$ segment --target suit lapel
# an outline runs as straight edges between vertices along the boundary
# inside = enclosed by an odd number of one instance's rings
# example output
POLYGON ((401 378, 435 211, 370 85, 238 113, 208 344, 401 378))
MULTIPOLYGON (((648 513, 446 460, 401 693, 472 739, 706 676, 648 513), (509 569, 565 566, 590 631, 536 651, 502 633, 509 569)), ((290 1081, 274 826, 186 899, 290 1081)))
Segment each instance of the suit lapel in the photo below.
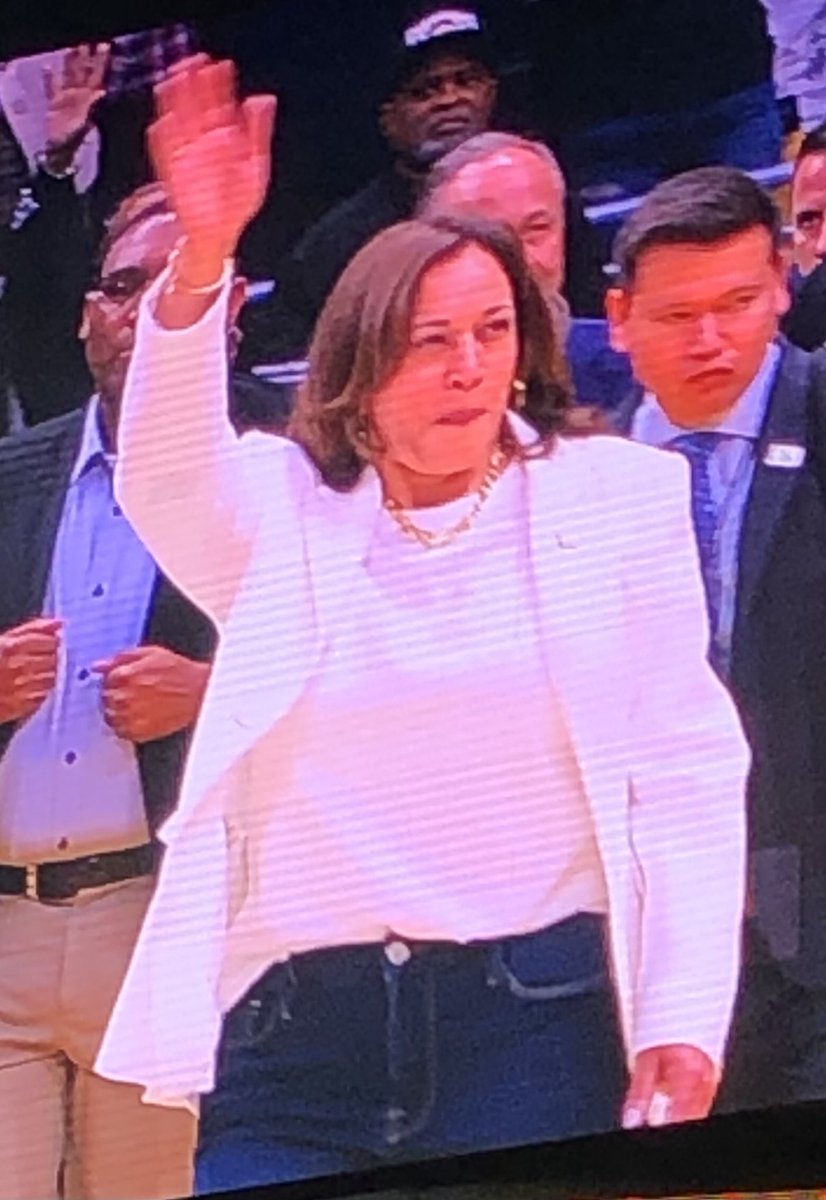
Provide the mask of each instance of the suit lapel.
POLYGON ((528 467, 530 516, 529 521, 531 559, 537 600, 542 648, 548 682, 560 703, 592 807, 599 804, 604 791, 600 764, 619 761, 605 752, 617 739, 617 712, 612 705, 594 705, 595 697, 617 694, 624 682, 611 676, 617 660, 617 646, 624 636, 621 625, 623 606, 615 560, 603 534, 606 510, 594 472, 575 460, 583 445, 561 441, 553 452, 558 461, 552 465, 540 462, 528 467))
POLYGON ((71 472, 79 447, 83 428, 84 412, 80 411, 67 420, 60 434, 54 441, 44 442, 27 479, 20 480, 20 491, 15 504, 15 540, 20 550, 22 562, 29 567, 22 572, 20 602, 21 620, 41 613, 44 602, 56 537, 71 472))
MULTIPOLYGON (((163 831, 166 841, 193 818, 206 818, 234 805, 224 790, 236 765, 290 711, 312 675, 337 626, 351 610, 350 599, 360 565, 364 562, 380 511, 380 487, 375 473, 368 469, 354 491, 342 495, 320 487, 311 498, 302 519, 297 519, 294 532, 273 527, 244 586, 244 595, 223 634, 202 715, 194 735, 180 804, 163 831), (285 576, 290 580, 281 596, 272 581, 285 576)), ((245 801, 235 788, 235 800, 245 801)))
POLYGON ((316 621, 321 637, 325 643, 329 642, 337 627, 348 612, 348 599, 355 582, 358 568, 364 564, 381 511, 381 486, 376 472, 368 467, 354 489, 347 493, 337 493, 325 488, 316 493, 316 502, 307 515, 305 529, 307 562, 311 564, 316 621))
POLYGON ((738 621, 746 616, 759 590, 764 569, 786 507, 804 467, 807 443, 807 406, 809 379, 809 360, 806 354, 786 345, 769 403, 763 429, 758 445, 754 476, 745 515, 740 547, 737 613, 738 621))

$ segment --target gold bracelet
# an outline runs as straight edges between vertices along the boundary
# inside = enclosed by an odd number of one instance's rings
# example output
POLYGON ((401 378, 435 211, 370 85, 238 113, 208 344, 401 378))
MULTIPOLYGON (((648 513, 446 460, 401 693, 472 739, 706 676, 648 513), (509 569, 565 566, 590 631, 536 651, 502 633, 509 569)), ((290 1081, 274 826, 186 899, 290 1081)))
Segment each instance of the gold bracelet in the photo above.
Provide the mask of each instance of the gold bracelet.
POLYGON ((223 268, 219 279, 213 284, 197 287, 187 284, 176 271, 176 265, 179 259, 183 243, 183 239, 175 247, 169 257, 167 266, 171 269, 170 283, 173 289, 181 290, 192 296, 208 296, 220 290, 224 284, 228 273, 232 269, 233 260, 229 258, 225 259, 223 268))

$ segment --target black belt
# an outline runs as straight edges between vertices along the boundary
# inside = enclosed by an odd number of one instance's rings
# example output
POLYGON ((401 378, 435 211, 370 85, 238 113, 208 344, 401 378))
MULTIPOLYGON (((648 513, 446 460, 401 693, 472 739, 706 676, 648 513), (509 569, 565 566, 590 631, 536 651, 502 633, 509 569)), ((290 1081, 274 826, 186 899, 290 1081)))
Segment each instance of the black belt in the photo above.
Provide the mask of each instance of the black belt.
POLYGON ((154 842, 137 847, 64 861, 24 866, 0 865, 0 895, 23 896, 46 902, 66 901, 74 898, 82 891, 146 876, 156 872, 160 857, 160 846, 154 842))

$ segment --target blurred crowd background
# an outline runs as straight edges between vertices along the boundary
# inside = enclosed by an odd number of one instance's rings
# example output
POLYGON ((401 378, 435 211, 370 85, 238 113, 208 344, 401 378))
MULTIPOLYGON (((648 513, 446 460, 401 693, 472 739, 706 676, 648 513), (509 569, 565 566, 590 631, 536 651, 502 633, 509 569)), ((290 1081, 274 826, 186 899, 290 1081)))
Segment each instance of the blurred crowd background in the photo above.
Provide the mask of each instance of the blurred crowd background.
MULTIPOLYGON (((104 220, 126 196, 151 178, 144 134, 152 112, 152 87, 173 63, 198 49, 235 60, 242 91, 275 90, 280 98, 275 178, 265 207, 245 238, 241 263, 254 302, 277 306, 257 338, 256 315, 245 315, 243 364, 273 385, 271 419, 281 416, 302 371, 304 331, 290 329, 292 315, 272 295, 292 286, 303 237, 335 206, 393 170, 394 151, 378 118, 402 56, 404 30, 436 5, 350 0, 345 21, 338 0, 304 0, 298 3, 261 3, 195 23, 125 33, 105 49, 79 48, 2 64, 0 77, 0 431, 40 422, 85 402, 92 388, 78 330, 84 292, 91 285, 104 220), (70 156, 54 164, 45 153, 52 125, 83 106, 82 90, 65 77, 68 52, 69 74, 79 55, 99 55, 99 87, 70 156), (274 324, 285 336, 272 340, 274 324)), ((555 153, 568 184, 565 294, 573 316, 592 323, 577 329, 593 382, 585 400, 611 407, 627 379, 621 367, 607 359, 601 295, 610 276, 612 239, 624 215, 661 179, 696 166, 724 163, 751 171, 777 198, 787 223, 790 260, 795 239, 789 177, 802 142, 826 116, 826 2, 820 0, 590 0, 485 0, 441 9, 472 12, 479 20, 485 60, 498 86, 488 126, 541 140, 555 153)), ((392 194, 388 218, 406 215, 411 196, 392 194)), ((814 337, 821 338, 818 300, 814 337)))

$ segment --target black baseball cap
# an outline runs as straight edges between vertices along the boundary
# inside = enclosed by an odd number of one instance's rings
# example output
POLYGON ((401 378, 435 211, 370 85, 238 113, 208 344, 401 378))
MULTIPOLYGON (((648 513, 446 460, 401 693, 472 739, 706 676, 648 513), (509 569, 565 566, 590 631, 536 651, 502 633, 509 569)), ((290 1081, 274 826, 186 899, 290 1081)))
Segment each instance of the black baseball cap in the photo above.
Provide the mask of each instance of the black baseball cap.
POLYGON ((410 78, 435 58, 454 54, 480 64, 495 75, 497 68, 497 56, 479 10, 471 4, 430 4, 411 11, 388 58, 383 84, 383 98, 387 99, 397 92, 410 78))

